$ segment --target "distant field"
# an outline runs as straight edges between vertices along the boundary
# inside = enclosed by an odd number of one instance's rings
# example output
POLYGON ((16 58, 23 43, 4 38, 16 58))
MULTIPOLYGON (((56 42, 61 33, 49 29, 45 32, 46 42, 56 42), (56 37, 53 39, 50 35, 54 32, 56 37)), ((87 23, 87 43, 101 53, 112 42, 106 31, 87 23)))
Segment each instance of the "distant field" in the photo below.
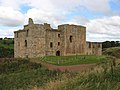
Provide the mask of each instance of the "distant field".
POLYGON ((11 40, 0 40, 0 58, 4 58, 13 57, 14 51, 14 40, 10 39, 11 40))
POLYGON ((119 58, 120 58, 120 47, 111 47, 113 48, 108 48, 105 50, 103 52, 104 55, 108 55, 113 56, 119 58))
POLYGON ((61 66, 66 65, 72 65, 85 64, 89 64, 101 62, 109 59, 105 56, 95 56, 91 55, 89 56, 85 55, 87 56, 47 56, 42 59, 42 61, 52 64, 61 66))
POLYGON ((14 47, 14 41, 12 40, 0 40, 0 47, 9 49, 13 49, 14 47))

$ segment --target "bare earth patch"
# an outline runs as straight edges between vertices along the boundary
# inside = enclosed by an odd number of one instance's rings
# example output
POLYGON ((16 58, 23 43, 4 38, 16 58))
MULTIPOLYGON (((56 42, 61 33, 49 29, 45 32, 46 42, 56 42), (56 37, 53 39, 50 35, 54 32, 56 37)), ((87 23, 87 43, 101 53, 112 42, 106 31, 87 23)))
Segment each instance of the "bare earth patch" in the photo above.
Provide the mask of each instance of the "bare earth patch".
POLYGON ((86 64, 78 65, 64 66, 59 66, 46 63, 39 60, 40 61, 36 60, 32 61, 34 60, 30 60, 33 62, 40 63, 44 66, 48 68, 50 70, 54 70, 67 71, 65 70, 70 71, 83 71, 93 68, 95 66, 97 65, 95 64, 86 64))

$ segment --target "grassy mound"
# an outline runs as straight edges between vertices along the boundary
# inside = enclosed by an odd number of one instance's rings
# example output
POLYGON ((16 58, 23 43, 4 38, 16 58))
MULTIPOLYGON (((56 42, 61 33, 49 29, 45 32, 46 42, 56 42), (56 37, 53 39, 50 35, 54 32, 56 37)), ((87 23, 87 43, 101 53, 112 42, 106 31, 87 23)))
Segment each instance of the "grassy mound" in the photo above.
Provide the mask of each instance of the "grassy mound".
POLYGON ((108 48, 104 51, 103 52, 104 55, 108 55, 113 56, 119 58, 120 58, 120 47, 111 47, 113 48, 108 48))
POLYGON ((47 56, 42 59, 42 61, 52 64, 62 66, 69 65, 73 65, 86 64, 91 64, 101 62, 107 60, 107 57, 105 56, 98 56, 88 55, 90 56, 86 55, 87 56, 83 55, 85 56, 47 56))
POLYGON ((11 61, 5 60, 1 62, 0 63, 0 90, 10 90, 23 89, 25 90, 30 87, 35 86, 39 86, 41 87, 46 83, 51 80, 55 79, 59 77, 59 73, 62 73, 58 71, 51 71, 47 69, 46 69, 39 64, 31 62, 28 61, 30 60, 23 60, 19 59, 17 60, 11 61))

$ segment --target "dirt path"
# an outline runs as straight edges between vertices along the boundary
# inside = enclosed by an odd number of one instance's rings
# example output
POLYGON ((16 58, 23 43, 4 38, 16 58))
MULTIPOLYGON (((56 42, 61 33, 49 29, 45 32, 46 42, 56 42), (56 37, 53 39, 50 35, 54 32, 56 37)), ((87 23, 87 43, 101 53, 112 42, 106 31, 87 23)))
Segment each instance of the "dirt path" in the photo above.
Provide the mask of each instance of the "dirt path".
POLYGON ((59 69, 61 71, 66 71, 64 70, 71 71, 84 71, 90 69, 95 66, 97 65, 95 64, 84 64, 78 65, 64 66, 59 66, 46 63, 39 60, 40 61, 36 60, 32 61, 34 60, 31 61, 34 62, 40 63, 44 66, 48 68, 50 70, 55 70, 59 69))
POLYGON ((117 62, 120 63, 120 58, 118 58, 114 60, 117 62))

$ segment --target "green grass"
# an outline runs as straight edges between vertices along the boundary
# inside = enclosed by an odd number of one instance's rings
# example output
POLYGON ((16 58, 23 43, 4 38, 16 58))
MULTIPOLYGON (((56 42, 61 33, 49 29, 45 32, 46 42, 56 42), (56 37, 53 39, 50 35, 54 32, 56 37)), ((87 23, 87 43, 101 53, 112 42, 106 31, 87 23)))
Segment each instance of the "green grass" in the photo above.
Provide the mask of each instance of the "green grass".
POLYGON ((29 61, 30 60, 23 60, 19 59, 17 60, 11 61, 7 60, 3 61, 0 62, 0 90, 13 90, 22 89, 26 90, 26 89, 31 87, 33 86, 37 86, 41 87, 45 85, 44 84, 51 80, 57 79, 59 76, 59 71, 51 71, 41 66, 41 64, 34 63, 29 61))
POLYGON ((87 56, 47 56, 42 59, 42 61, 52 64, 57 65, 63 66, 64 65, 74 65, 85 64, 89 64, 98 63, 104 61, 108 59, 106 56, 92 56, 94 55, 89 56, 85 55, 87 56))
POLYGON ((14 49, 14 41, 12 40, 0 40, 0 47, 4 48, 13 49, 14 49))
MULTIPOLYGON (((115 62, 116 61, 107 60, 104 62, 100 63, 95 67, 88 71, 78 72, 77 73, 73 72, 60 72, 59 70, 55 71, 55 70, 53 71, 46 69, 40 64, 31 62, 28 60, 27 60, 16 59, 12 61, 8 60, 2 61, 0 63, 0 90, 120 90, 120 64, 115 62)), ((102 57, 104 57, 103 55, 102 57)))
POLYGON ((117 65, 113 64, 116 62, 107 62, 109 61, 105 62, 99 65, 93 69, 89 71, 85 72, 81 72, 74 77, 72 77, 68 75, 63 75, 62 79, 50 82, 51 83, 46 84, 45 89, 40 89, 43 90, 120 90, 120 64, 115 64, 117 65))

